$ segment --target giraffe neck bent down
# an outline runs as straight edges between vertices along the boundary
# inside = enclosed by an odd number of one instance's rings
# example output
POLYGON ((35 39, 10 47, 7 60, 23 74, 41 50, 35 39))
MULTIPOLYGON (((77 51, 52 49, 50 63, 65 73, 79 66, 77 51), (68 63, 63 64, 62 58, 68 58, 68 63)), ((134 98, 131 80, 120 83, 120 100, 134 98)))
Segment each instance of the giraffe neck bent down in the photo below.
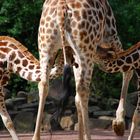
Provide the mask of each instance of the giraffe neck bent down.
MULTIPOLYGON (((0 74, 9 73, 15 73, 19 75, 21 77, 27 80, 36 82, 40 81, 41 70, 40 69, 40 64, 38 60, 30 53, 26 47, 25 47, 20 43, 13 38, 5 36, 0 36, 0 74)), ((62 70, 60 68, 60 74, 57 75, 57 72, 55 67, 53 68, 52 69, 50 75, 50 79, 54 79, 55 78, 61 74, 62 70)))
POLYGON ((140 42, 139 42, 133 46, 129 49, 121 53, 117 54, 117 58, 113 59, 107 59, 102 61, 104 62, 101 62, 101 69, 102 69, 107 72, 111 73, 120 72, 125 72, 129 71, 133 69, 139 69, 140 67, 140 42))

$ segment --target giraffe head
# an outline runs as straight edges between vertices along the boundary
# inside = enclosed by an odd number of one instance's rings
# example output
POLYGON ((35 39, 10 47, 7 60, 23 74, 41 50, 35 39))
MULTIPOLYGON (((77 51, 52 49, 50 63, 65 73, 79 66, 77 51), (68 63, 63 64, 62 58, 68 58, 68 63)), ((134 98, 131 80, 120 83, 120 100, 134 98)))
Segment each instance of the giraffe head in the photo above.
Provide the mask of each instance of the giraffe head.
POLYGON ((115 50, 112 50, 114 49, 107 44, 105 42, 104 44, 98 45, 96 49, 97 58, 98 56, 99 60, 103 61, 101 60, 114 59, 115 59, 117 55, 116 54, 115 50))

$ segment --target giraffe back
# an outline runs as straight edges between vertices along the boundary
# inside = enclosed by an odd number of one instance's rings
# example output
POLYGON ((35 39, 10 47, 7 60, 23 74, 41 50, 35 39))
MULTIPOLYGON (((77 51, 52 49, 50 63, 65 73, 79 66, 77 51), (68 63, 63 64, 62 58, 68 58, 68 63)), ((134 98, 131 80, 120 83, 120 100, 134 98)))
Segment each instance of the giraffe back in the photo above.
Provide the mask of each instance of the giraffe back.
POLYGON ((15 46, 25 57, 29 59, 36 64, 39 64, 39 61, 30 53, 26 47, 16 40, 14 38, 6 36, 0 36, 0 40, 3 41, 1 40, 6 40, 11 42, 15 44, 15 46))

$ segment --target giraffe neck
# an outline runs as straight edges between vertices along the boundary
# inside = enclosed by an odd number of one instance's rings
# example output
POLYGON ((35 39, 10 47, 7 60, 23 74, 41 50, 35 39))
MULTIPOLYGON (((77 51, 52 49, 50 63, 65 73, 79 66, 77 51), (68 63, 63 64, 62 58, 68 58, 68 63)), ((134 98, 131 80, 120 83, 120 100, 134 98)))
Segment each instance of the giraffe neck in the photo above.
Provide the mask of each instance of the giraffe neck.
POLYGON ((40 70, 40 66, 38 61, 24 46, 14 39, 9 37, 2 36, 1 38, 0 36, 0 56, 1 54, 0 62, 1 66, 0 64, 1 69, 3 69, 10 72, 11 73, 15 73, 19 75, 23 78, 27 80, 34 81, 40 81, 40 74, 41 74, 40 70))
POLYGON ((117 58, 113 59, 111 59, 103 60, 103 66, 101 63, 101 68, 106 71, 111 73, 120 72, 125 72, 129 71, 133 69, 138 69, 140 66, 139 62, 140 58, 140 42, 139 42, 133 46, 129 49, 119 54, 118 54, 117 58))

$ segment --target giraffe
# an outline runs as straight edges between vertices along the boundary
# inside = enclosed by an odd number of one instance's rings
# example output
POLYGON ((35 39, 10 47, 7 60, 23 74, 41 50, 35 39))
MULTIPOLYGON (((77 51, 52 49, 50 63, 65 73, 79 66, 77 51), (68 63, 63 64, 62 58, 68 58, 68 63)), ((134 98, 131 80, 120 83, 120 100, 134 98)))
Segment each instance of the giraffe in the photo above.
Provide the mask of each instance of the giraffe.
POLYGON ((108 49, 101 47, 97 46, 97 54, 99 55, 100 59, 99 66, 100 64, 101 69, 102 69, 107 72, 112 73, 121 72, 125 72, 133 70, 135 70, 138 81, 137 85, 138 95, 138 99, 136 108, 132 119, 132 123, 129 138, 128 136, 128 140, 132 140, 134 136, 135 130, 137 126, 140 121, 140 42, 137 43, 127 50, 123 51, 125 52, 117 53, 117 54, 110 48, 106 48, 108 49))
MULTIPOLYGON (((2 118, 3 122, 5 126, 8 130, 11 135, 13 140, 18 140, 18 137, 14 128, 13 122, 12 121, 7 111, 4 100, 4 96, 3 87, 5 87, 8 83, 11 74, 14 73, 25 79, 29 81, 38 82, 41 80, 40 77, 41 74, 40 65, 39 61, 30 53, 26 47, 25 47, 19 42, 13 38, 6 36, 0 36, 0 114, 2 118)), ((57 56, 56 60, 59 61, 59 65, 57 62, 51 70, 49 78, 52 79, 54 79, 62 74, 63 70, 61 66, 64 62, 63 63, 63 58, 61 58, 61 54, 60 56, 57 56)))
MULTIPOLYGON (((48 94, 49 86, 49 73, 51 68, 50 63, 59 49, 63 50, 64 60, 64 69, 69 63, 69 57, 66 52, 67 45, 71 47, 75 63, 78 66, 73 66, 74 75, 76 86, 76 91, 75 102, 77 110, 78 115, 79 133, 79 140, 90 140, 91 138, 88 124, 89 120, 88 115, 88 102, 90 90, 89 89, 94 64, 97 60, 96 59, 96 49, 97 45, 103 43, 101 42, 109 43, 113 49, 117 52, 121 52, 123 51, 121 43, 117 34, 116 23, 112 10, 107 0, 45 0, 43 5, 41 18, 40 21, 38 33, 38 43, 40 60, 41 76, 41 80, 38 84, 39 94, 39 105, 38 112, 33 140, 40 140, 40 125, 41 123, 45 100, 48 94)), ((116 116, 116 120, 114 120, 114 129, 119 135, 119 133, 123 134, 124 130, 124 100, 126 96, 128 85, 131 78, 132 72, 123 73, 123 83, 121 95, 121 99, 117 111, 116 116), (121 132, 117 132, 118 128, 121 129, 121 132)))

